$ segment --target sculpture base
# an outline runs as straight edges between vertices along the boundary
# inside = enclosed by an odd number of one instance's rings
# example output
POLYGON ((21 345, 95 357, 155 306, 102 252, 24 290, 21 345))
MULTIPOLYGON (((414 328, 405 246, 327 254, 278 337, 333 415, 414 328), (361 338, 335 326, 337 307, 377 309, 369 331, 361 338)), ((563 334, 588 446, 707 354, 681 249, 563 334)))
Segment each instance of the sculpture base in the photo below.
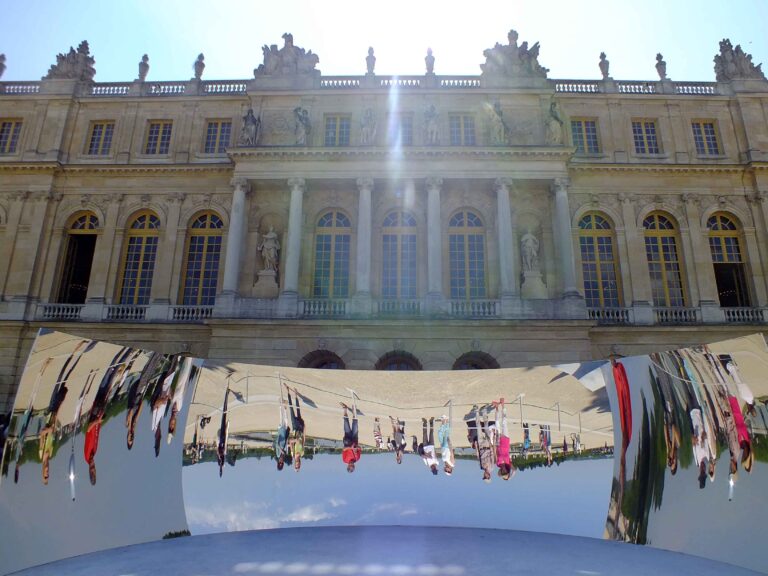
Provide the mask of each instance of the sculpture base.
POLYGON ((524 299, 546 299, 548 296, 546 285, 542 282, 542 276, 541 272, 527 271, 524 274, 524 279, 521 288, 521 297, 524 299))
POLYGON ((251 295, 256 298, 263 298, 267 299, 272 298, 277 298, 279 292, 277 280, 277 272, 274 270, 262 270, 257 273, 258 278, 251 291, 251 295))

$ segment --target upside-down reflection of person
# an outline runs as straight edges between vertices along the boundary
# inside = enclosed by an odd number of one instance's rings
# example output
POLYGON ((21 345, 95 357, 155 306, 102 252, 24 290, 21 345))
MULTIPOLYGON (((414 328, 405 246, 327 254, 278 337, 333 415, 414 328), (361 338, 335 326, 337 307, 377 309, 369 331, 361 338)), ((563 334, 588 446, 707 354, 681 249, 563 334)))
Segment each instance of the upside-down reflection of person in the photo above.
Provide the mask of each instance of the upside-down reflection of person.
POLYGON ((622 363, 618 362, 615 355, 611 355, 610 359, 617 396, 620 420, 621 436, 620 468, 619 475, 619 486, 616 504, 615 518, 613 520, 614 532, 613 538, 624 537, 624 529, 620 526, 624 523, 622 510, 624 493, 626 482, 626 452, 632 436, 632 411, 630 391, 626 371, 622 363))
POLYGON ((38 452, 42 467, 42 480, 44 485, 48 485, 50 459, 53 454, 55 436, 57 427, 58 413, 67 395, 68 390, 65 380, 55 386, 52 393, 45 425, 40 431, 38 452))
POLYGON ((162 435, 162 421, 169 408, 171 397, 171 388, 178 371, 179 362, 181 358, 177 356, 172 359, 168 368, 157 380, 154 387, 150 402, 152 412, 151 427, 154 438, 154 449, 155 457, 159 457, 162 435))
POLYGON ((491 471, 495 463, 495 458, 496 454, 493 446, 494 428, 488 421, 488 415, 487 411, 474 405, 471 410, 465 417, 468 433, 467 437, 471 447, 475 449, 476 454, 480 467, 483 471, 482 480, 487 483, 491 483, 491 471), (480 424, 480 418, 484 419, 480 424))
POLYGON ((296 388, 292 388, 296 398, 296 411, 294 411, 291 395, 291 389, 286 384, 287 395, 289 404, 292 432, 289 442, 289 451, 293 461, 294 469, 298 472, 301 467, 301 460, 305 452, 304 446, 305 442, 305 422, 301 414, 299 394, 296 388))
POLYGON ((442 423, 438 431, 438 441, 441 447, 441 457, 443 461, 444 471, 447 476, 451 475, 455 466, 455 459, 450 436, 451 432, 451 424, 448 416, 444 415, 441 418, 442 423))
POLYGON ((95 485, 97 479, 95 457, 98 449, 100 429, 104 419, 112 387, 122 374, 125 369, 125 361, 130 352, 129 348, 123 347, 115 356, 103 375, 89 414, 85 437, 84 450, 84 458, 89 467, 89 476, 91 484, 95 485))
POLYGON ((508 430, 506 405, 503 397, 496 401, 492 402, 496 410, 495 416, 496 422, 499 423, 499 438, 496 451, 496 459, 498 470, 498 474, 503 480, 507 481, 516 473, 516 469, 511 461, 510 452, 511 443, 508 430), (499 419, 499 408, 501 408, 501 419, 499 419))
POLYGON ((405 421, 389 416, 392 427, 393 436, 389 443, 395 453, 396 462, 401 465, 402 459, 407 443, 405 435, 405 421))
POLYGON ((291 458, 288 449, 288 440, 290 433, 289 421, 286 407, 284 404, 281 396, 279 411, 279 422, 273 445, 277 464, 277 471, 283 470, 285 462, 291 458))
MULTIPOLYGON (((422 443, 418 444, 416 448, 417 453, 421 456, 425 464, 430 470, 433 475, 438 475, 438 462, 435 451, 434 438, 434 418, 429 418, 429 433, 428 430, 426 418, 422 418, 423 432, 422 443)), ((415 436, 414 438, 414 444, 416 444, 415 436)))
POLYGON ((228 419, 228 399, 230 391, 227 385, 223 402, 220 426, 218 433, 217 444, 217 460, 219 468, 219 476, 223 477, 223 468, 227 458, 228 432, 228 428, 229 424, 228 419))
POLYGON ((358 421, 356 405, 353 399, 353 407, 351 408, 344 403, 340 403, 343 408, 343 424, 344 428, 342 458, 343 462, 347 464, 347 470, 350 474, 355 471, 356 462, 360 460, 362 452, 358 440, 358 421), (352 411, 352 420, 350 426, 349 411, 352 411))
POLYGON ((128 450, 132 449, 134 443, 136 426, 143 407, 143 401, 149 386, 150 381, 162 359, 164 355, 154 352, 150 352, 150 355, 138 379, 133 380, 129 385, 126 400, 127 404, 125 425, 127 429, 126 442, 128 450))
POLYGON ((172 395, 170 402, 170 415, 168 423, 168 430, 167 441, 170 445, 176 430, 178 414, 182 407, 187 384, 189 381, 193 365, 191 361, 183 358, 179 358, 179 364, 182 366, 178 377, 173 384, 172 395))

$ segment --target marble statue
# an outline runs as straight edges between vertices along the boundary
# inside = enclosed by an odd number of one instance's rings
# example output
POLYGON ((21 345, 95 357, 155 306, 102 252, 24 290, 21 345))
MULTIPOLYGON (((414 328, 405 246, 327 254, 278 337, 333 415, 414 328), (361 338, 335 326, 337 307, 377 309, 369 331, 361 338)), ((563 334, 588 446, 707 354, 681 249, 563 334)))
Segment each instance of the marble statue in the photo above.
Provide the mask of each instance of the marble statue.
POLYGON ((0 78, 2 78, 2 76, 6 68, 6 57, 4 53, 0 55, 0 78))
POLYGON ((202 76, 205 67, 204 58, 204 54, 200 53, 197 58, 193 65, 194 71, 194 80, 200 80, 202 76))
POLYGON ((539 259, 538 255, 539 251, 539 240, 530 232, 526 232, 521 239, 521 249, 523 272, 539 272, 539 259))
POLYGON ((428 74, 434 74, 434 66, 435 60, 432 49, 428 47, 426 58, 425 56, 426 72, 428 74))
POLYGON ((243 122, 239 140, 239 146, 244 147, 253 147, 257 145, 260 135, 261 121, 260 117, 255 117, 252 108, 249 108, 245 116, 243 116, 243 122))
POLYGON ((268 232, 264 234, 260 243, 257 247, 261 254, 263 262, 263 270, 271 270, 276 271, 279 263, 279 257, 280 243, 277 235, 274 230, 274 226, 270 226, 268 232))
POLYGON ((292 33, 285 33, 282 37, 284 41, 284 47, 278 50, 277 45, 263 46, 264 63, 254 70, 254 76, 282 76, 312 73, 319 62, 319 56, 294 45, 292 33))
POLYGON ((500 104, 497 100, 492 107, 488 106, 488 112, 490 128, 490 141, 491 145, 499 146, 508 145, 508 139, 509 129, 503 117, 503 112, 500 104))
POLYGON ((56 64, 52 65, 46 75, 42 79, 65 79, 76 80, 84 82, 92 82, 96 72, 94 65, 96 60, 90 55, 89 45, 87 41, 82 41, 76 51, 72 46, 67 54, 60 53, 56 57, 56 64))
POLYGON ((140 82, 145 82, 150 67, 148 63, 149 58, 147 54, 144 54, 141 60, 138 65, 139 70, 138 79, 136 79, 140 82))
POLYGON ((368 54, 366 60, 367 74, 373 75, 376 61, 376 58, 374 54, 374 50, 371 46, 368 49, 368 54))
POLYGON ((533 77, 546 78, 549 70, 541 66, 538 61, 540 45, 537 41, 530 49, 525 41, 518 47, 517 43, 518 33, 514 30, 510 30, 508 37, 508 45, 495 44, 494 48, 486 49, 483 53, 487 61, 481 65, 482 76, 509 77, 533 77))
POLYGON ((295 144, 299 146, 307 146, 308 141, 311 130, 311 126, 309 116, 309 112, 305 109, 301 107, 297 107, 294 109, 295 123, 295 144))
POLYGON ((720 54, 714 57, 716 78, 718 82, 727 82, 732 80, 755 79, 766 79, 761 69, 761 64, 754 65, 752 61, 752 56, 744 52, 740 45, 733 48, 730 39, 723 39, 720 43, 720 54))
POLYGON ((666 67, 666 63, 663 59, 662 53, 657 53, 656 58, 656 63, 655 67, 661 81, 667 80, 666 67))
POLYGON ((377 125, 373 109, 367 108, 364 113, 361 122, 360 140, 361 144, 365 146, 374 144, 376 135, 377 125))
POLYGON ((425 119, 426 139, 426 143, 429 145, 436 145, 439 143, 438 132, 438 117, 439 115, 434 105, 435 104, 430 104, 424 115, 425 119))
POLYGON ((557 102, 553 100, 550 105, 549 116, 547 120, 546 143, 550 145, 563 145, 563 122, 558 109, 557 102))
POLYGON ((599 62, 599 66, 602 76, 602 80, 607 80, 610 78, 609 73, 609 66, 610 64, 606 57, 605 52, 601 52, 599 58, 600 58, 599 62))

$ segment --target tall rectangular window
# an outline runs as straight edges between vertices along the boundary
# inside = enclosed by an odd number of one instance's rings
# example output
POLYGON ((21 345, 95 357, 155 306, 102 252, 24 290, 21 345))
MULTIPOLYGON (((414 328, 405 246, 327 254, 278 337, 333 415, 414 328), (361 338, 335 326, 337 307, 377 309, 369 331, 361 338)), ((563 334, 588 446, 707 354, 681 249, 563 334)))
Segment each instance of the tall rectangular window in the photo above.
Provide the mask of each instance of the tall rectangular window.
POLYGON ((692 121, 692 128, 697 155, 719 155, 722 153, 717 131, 716 126, 714 121, 702 120, 704 121, 692 121))
POLYGON ((475 133, 475 128, 474 117, 469 115, 455 115, 449 117, 450 144, 453 146, 473 146, 476 144, 475 133))
POLYGON ((204 153, 224 153, 230 144, 232 124, 230 120, 210 120, 207 124, 206 137, 204 147, 204 153))
POLYGON ((349 146, 350 140, 351 119, 347 116, 326 116, 325 121, 325 134, 324 145, 330 147, 349 146))
POLYGON ((646 119, 642 120, 632 120, 632 130, 635 149, 635 153, 640 154, 659 154, 660 152, 657 135, 658 133, 656 120, 651 120, 646 119))
POLYGON ((410 114, 397 114, 392 116, 390 120, 389 141, 391 145, 409 146, 413 146, 413 116, 410 114))
POLYGON ((88 155, 109 155, 113 136, 115 123, 112 121, 96 121, 91 124, 87 152, 88 155))
POLYGON ((22 125, 22 120, 12 119, 4 119, 0 121, 0 154, 11 154, 16 152, 22 125))
POLYGON ((151 121, 148 126, 144 150, 144 153, 150 155, 161 155, 168 154, 169 150, 172 130, 172 121, 151 121))
POLYGON ((597 121, 593 119, 571 119, 571 125, 572 141, 576 149, 576 154, 596 154, 600 152, 600 148, 597 127, 597 121))

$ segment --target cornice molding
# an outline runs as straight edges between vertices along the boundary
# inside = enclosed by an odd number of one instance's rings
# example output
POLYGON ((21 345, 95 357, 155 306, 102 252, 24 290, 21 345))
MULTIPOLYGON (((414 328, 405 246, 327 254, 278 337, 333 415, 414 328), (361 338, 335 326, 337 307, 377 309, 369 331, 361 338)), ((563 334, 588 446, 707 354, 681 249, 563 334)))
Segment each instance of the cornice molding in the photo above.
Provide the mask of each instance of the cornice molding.
POLYGON ((744 165, 664 165, 660 164, 648 165, 626 164, 619 165, 615 164, 600 164, 582 165, 570 164, 568 167, 569 172, 597 172, 602 173, 611 172, 634 173, 668 173, 691 174, 703 174, 722 173, 737 174, 753 170, 757 167, 744 165))
MULTIPOLYGON (((563 161, 567 160, 572 154, 572 148, 539 146, 509 147, 460 147, 418 147, 400 148, 397 154, 399 159, 444 158, 466 157, 483 158, 516 158, 516 157, 553 159, 563 161)), ((233 161, 264 158, 312 158, 356 158, 387 159, 393 155, 391 147, 351 147, 347 148, 279 147, 263 147, 259 148, 240 148, 228 150, 228 154, 233 161)))

